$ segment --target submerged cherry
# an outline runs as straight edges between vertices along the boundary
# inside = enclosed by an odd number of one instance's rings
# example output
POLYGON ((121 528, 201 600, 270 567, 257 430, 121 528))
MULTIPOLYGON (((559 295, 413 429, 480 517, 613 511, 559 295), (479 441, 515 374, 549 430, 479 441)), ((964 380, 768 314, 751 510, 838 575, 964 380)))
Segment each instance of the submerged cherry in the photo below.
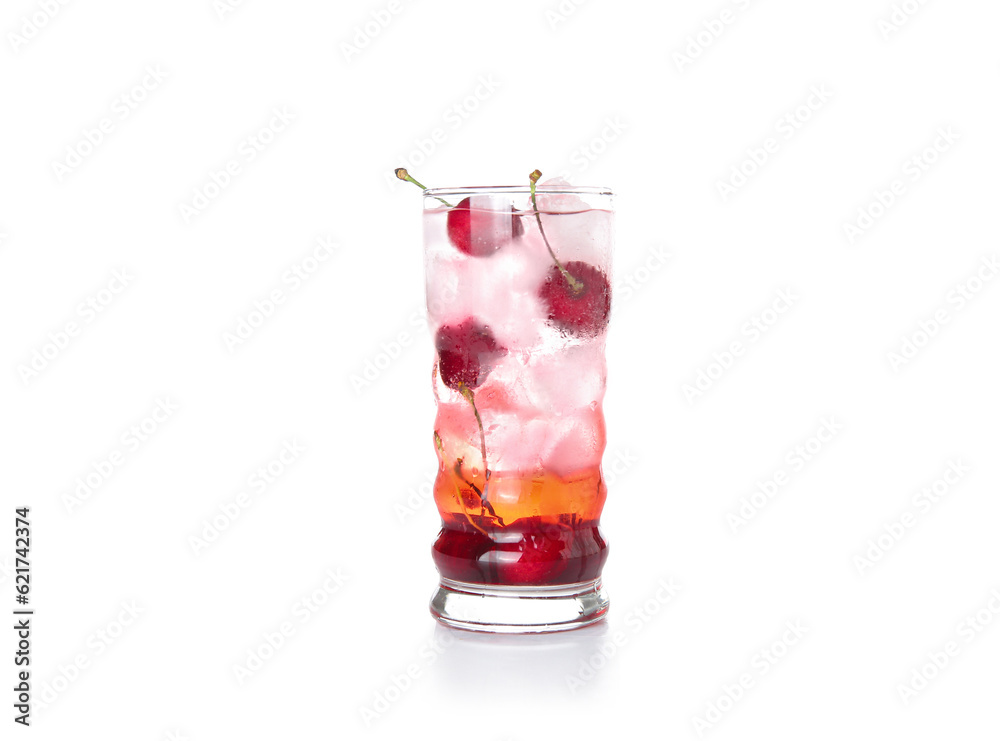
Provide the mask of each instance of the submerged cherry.
POLYGON ((473 582, 486 582, 487 576, 485 565, 480 561, 493 545, 489 537, 475 530, 459 529, 452 526, 441 529, 432 549, 434 559, 442 575, 458 581, 473 582))
POLYGON ((460 393, 471 406, 479 431, 483 470, 485 479, 481 492, 483 506, 494 512, 489 502, 489 480, 491 473, 488 462, 485 431, 480 413, 477 407, 473 390, 481 385, 490 373, 497 358, 508 351, 498 343, 488 328, 470 316, 457 325, 443 325, 436 333, 435 342, 439 357, 438 370, 445 385, 460 393))
MULTIPOLYGON (((460 251, 473 257, 485 257, 491 255, 508 243, 523 236, 524 228, 521 218, 522 214, 517 211, 510 204, 511 228, 509 236, 502 229, 498 231, 473 225, 472 197, 467 197, 454 206, 446 200, 438 196, 433 196, 449 209, 447 216, 447 233, 450 241, 460 251)), ((411 176, 405 168, 396 168, 395 173, 399 179, 413 184, 425 191, 426 187, 411 176)), ((488 223, 489 219, 485 217, 484 222, 488 223)))
POLYGON ((470 390, 479 387, 485 380, 497 359, 506 353, 506 349, 499 345, 489 329, 470 316, 457 325, 445 325, 439 328, 436 334, 435 343, 439 358, 439 371, 446 386, 460 392, 463 387, 470 390))
POLYGON ((511 205, 511 235, 509 240, 505 234, 473 229, 473 214, 471 197, 467 197, 447 212, 447 231, 449 239, 458 250, 471 256, 482 257, 491 255, 510 241, 523 235, 524 229, 520 215, 511 205))
POLYGON ((555 264, 550 268, 539 290, 539 296, 547 307, 549 321, 562 329, 574 334, 584 336, 595 336, 607 327, 610 313, 611 297, 610 285, 604 273, 596 267, 582 261, 568 261, 563 265, 564 271, 555 264), (579 284, 575 288, 564 276, 565 271, 579 284))
POLYGON ((542 175, 538 169, 529 175, 533 211, 538 224, 539 231, 554 263, 539 289, 539 296, 547 306, 548 320, 565 331, 582 336, 595 336, 606 328, 610 313, 611 292, 608 278, 599 268, 582 261, 570 261, 564 264, 559 261, 546 236, 536 198, 536 184, 542 175))
POLYGON ((540 585, 554 583, 567 567, 573 534, 567 527, 539 522, 535 517, 512 524, 505 534, 499 534, 495 553, 491 554, 497 565, 499 583, 514 585, 540 585), (514 532, 522 528, 521 533, 514 532))

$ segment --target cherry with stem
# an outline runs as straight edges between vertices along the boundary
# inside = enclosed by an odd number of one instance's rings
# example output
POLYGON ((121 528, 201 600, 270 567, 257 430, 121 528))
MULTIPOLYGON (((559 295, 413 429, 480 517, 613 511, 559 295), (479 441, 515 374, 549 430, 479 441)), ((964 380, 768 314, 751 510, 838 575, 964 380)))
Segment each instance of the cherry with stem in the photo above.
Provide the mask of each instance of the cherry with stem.
MULTIPOLYGON (((435 335, 435 344, 438 354, 436 369, 445 385, 460 394, 471 406, 478 426, 485 482, 482 492, 470 482, 466 481, 479 494, 483 506, 496 518, 496 514, 488 499, 490 471, 488 465, 484 425, 476 403, 473 390, 483 383, 490 372, 494 360, 508 351, 496 341, 488 327, 470 317, 459 324, 445 325, 439 328, 435 335)), ((460 470, 456 467, 456 474, 461 476, 460 470)))
POLYGON ((529 177, 531 185, 531 201, 540 232, 554 265, 550 269, 539 290, 539 295, 548 310, 548 320, 563 331, 582 337, 596 336, 607 326, 610 309, 610 286, 607 276, 596 266, 580 260, 573 260, 562 263, 557 258, 544 230, 536 196, 536 184, 542 173, 536 169, 529 177))
MULTIPOLYGON (((488 257, 511 242, 523 236, 524 230, 520 213, 510 204, 510 232, 506 234, 499 232, 493 233, 489 230, 484 231, 476 228, 474 222, 476 218, 473 213, 482 210, 473 206, 473 196, 468 196, 455 205, 434 194, 433 197, 449 209, 447 213, 446 220, 448 238, 454 247, 465 254, 477 257, 488 257)), ((427 188, 409 174, 405 168, 396 168, 395 173, 400 180, 412 183, 426 192, 427 188)))

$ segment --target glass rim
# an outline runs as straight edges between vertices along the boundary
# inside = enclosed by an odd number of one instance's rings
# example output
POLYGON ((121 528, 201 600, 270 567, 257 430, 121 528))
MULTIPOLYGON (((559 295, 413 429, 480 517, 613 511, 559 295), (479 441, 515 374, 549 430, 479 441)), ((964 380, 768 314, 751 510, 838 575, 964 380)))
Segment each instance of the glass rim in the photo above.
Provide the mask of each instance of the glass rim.
MULTIPOLYGON (((489 194, 518 195, 530 195, 531 190, 529 185, 502 185, 500 186, 470 186, 429 188, 423 190, 424 197, 459 196, 469 196, 489 194)), ((611 188, 592 186, 552 185, 536 186, 535 193, 541 195, 552 195, 573 194, 597 196, 615 196, 611 188)))

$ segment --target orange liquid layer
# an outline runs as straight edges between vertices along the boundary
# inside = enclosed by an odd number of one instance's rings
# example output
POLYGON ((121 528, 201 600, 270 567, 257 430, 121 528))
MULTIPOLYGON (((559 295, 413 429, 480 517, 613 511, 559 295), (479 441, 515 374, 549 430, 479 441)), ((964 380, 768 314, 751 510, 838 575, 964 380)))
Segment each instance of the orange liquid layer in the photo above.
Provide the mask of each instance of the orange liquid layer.
MULTIPOLYGON (((565 478, 541 472, 531 475, 506 474, 502 472, 492 472, 487 491, 487 499, 497 519, 509 523, 522 518, 537 517, 560 520, 567 519, 567 524, 580 521, 598 521, 606 499, 607 490, 599 467, 583 470, 565 478)), ((482 471, 465 466, 439 471, 435 484, 434 494, 436 503, 443 518, 451 514, 472 522, 485 516, 489 524, 493 524, 493 514, 481 505, 481 494, 486 484, 482 471)))

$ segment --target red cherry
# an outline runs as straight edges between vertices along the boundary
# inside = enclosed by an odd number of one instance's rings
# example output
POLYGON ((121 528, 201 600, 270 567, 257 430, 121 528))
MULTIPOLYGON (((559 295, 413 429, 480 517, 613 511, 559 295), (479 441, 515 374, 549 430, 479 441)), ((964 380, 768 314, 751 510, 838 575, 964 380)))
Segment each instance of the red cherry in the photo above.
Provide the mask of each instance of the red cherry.
POLYGON ((439 369, 443 382, 450 388, 457 390, 463 385, 470 389, 475 389, 485 381, 496 359, 505 354, 507 350, 498 344, 490 330, 470 317, 456 325, 445 325, 439 328, 436 334, 435 343, 439 358, 439 369))
MULTIPOLYGON (((472 224, 471 197, 466 197, 447 213, 447 232, 450 240, 457 249, 471 256, 482 257, 491 255, 506 244, 506 240, 498 239, 497 235, 489 233, 472 233, 472 224)), ((512 221, 512 239, 517 239, 523 235, 524 229, 520 216, 511 205, 512 221)))
MULTIPOLYGON (((508 529, 496 535, 497 552, 492 555, 497 567, 499 583, 513 585, 535 585, 550 584, 556 581, 567 567, 573 535, 569 528, 560 525, 533 523, 533 519, 520 522, 528 529, 522 533, 513 533, 508 529)), ((520 523, 512 523, 516 527, 520 523)))
POLYGON ((432 555, 439 570, 445 577, 459 581, 480 583, 487 580, 488 568, 482 557, 492 548, 492 540, 474 529, 457 529, 450 526, 442 529, 432 549, 432 555))
POLYGON ((584 286, 577 292, 556 264, 551 266, 538 293, 548 309, 548 319, 563 330, 582 336, 593 336, 599 334, 607 326, 610 312, 611 294, 609 282, 604 273, 596 267, 582 261, 568 261, 562 267, 578 282, 584 286))
POLYGON ((573 540, 570 554, 567 560, 569 565, 566 571, 561 574, 561 581, 565 583, 590 581, 600 576, 604 564, 608 555, 608 547, 598 526, 577 528, 573 532, 573 540))

